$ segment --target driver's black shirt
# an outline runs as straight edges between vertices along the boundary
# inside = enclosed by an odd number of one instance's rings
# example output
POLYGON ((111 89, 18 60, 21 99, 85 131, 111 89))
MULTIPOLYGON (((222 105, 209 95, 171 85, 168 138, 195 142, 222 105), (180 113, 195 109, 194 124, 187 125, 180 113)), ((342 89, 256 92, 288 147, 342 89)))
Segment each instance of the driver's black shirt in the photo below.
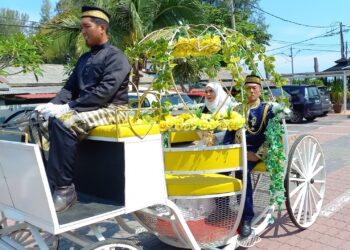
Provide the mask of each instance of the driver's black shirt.
POLYGON ((131 67, 126 57, 121 50, 105 42, 105 44, 93 47, 90 52, 83 54, 79 59, 72 73, 68 79, 65 85, 57 95, 51 102, 55 104, 63 104, 68 103, 70 108, 79 112, 95 110, 107 106, 112 103, 117 105, 128 104, 128 87, 129 75, 131 67))

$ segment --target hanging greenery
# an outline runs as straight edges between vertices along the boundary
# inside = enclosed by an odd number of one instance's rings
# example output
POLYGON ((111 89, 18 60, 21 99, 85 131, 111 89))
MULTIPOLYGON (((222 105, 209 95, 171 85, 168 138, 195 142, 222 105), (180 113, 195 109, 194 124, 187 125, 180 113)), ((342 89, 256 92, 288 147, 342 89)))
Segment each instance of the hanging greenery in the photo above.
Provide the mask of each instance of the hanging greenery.
MULTIPOLYGON (((281 122, 285 117, 287 115, 289 115, 290 111, 284 104, 272 103, 270 104, 273 106, 272 110, 274 114, 274 118, 270 119, 265 132, 266 138, 268 145, 268 151, 264 159, 265 164, 270 176, 270 184, 269 188, 270 194, 270 205, 276 204, 280 212, 283 204, 285 200, 284 175, 284 168, 286 159, 283 142, 283 137, 285 133, 284 128, 281 122)), ((274 220, 272 216, 270 223, 273 223, 274 220)))
MULTIPOLYGON (((271 82, 277 87, 281 87, 285 82, 274 69, 274 58, 265 54, 265 48, 255 42, 252 37, 246 37, 238 32, 227 28, 219 28, 213 25, 186 25, 161 29, 151 33, 140 42, 131 48, 127 49, 126 52, 132 64, 139 63, 146 59, 151 63, 155 77, 149 89, 161 93, 166 92, 171 88, 177 91, 177 85, 175 81, 174 72, 186 75, 185 69, 191 69, 191 75, 195 72, 207 75, 210 80, 221 81, 217 75, 220 68, 225 68, 230 72, 232 79, 232 86, 237 90, 241 90, 236 100, 242 103, 242 120, 245 121, 247 99, 245 97, 244 80, 247 72, 257 75, 263 75, 259 70, 259 65, 263 65, 266 75, 271 75, 271 82), (179 70, 173 70, 178 66, 186 64, 186 62, 191 62, 190 67, 184 66, 179 70)), ((284 154, 282 138, 284 131, 280 121, 284 117, 286 109, 286 98, 281 98, 282 105, 272 103, 275 117, 270 121, 266 131, 266 137, 269 144, 269 151, 265 160, 271 179, 270 192, 271 196, 270 203, 276 204, 280 210, 284 200, 284 188, 283 184, 284 174, 283 166, 286 158, 284 154)), ((230 130, 230 123, 220 123, 217 119, 207 120, 187 108, 188 114, 186 121, 183 116, 179 122, 169 118, 169 112, 163 112, 160 116, 162 132, 172 128, 176 130, 213 129, 222 126, 230 130)), ((235 129, 244 125, 237 122, 235 129)), ((219 121, 226 121, 226 118, 219 121)), ((185 107, 186 103, 182 100, 185 107)))
MULTIPOLYGON (((254 42, 253 37, 246 37, 238 32, 227 28, 219 28, 213 25, 186 25, 166 28, 152 32, 136 45, 127 49, 126 53, 132 64, 136 63, 141 63, 146 58, 152 66, 152 71, 156 73, 155 78, 151 85, 150 89, 161 92, 165 92, 172 88, 176 90, 177 88, 174 78, 174 68, 182 63, 189 61, 191 62, 191 67, 187 67, 192 71, 207 75, 211 79, 220 81, 217 76, 220 65, 230 71, 232 78, 232 86, 243 91, 242 85, 243 85, 245 76, 244 72, 250 71, 252 74, 263 75, 259 72, 258 65, 264 65, 264 69, 267 74, 272 76, 274 84, 279 87, 285 83, 279 74, 275 72, 273 63, 275 58, 265 55, 265 48, 254 42)), ((238 95, 238 100, 243 101, 242 98, 238 95)), ((178 72, 181 74, 186 74, 186 72, 178 72)))

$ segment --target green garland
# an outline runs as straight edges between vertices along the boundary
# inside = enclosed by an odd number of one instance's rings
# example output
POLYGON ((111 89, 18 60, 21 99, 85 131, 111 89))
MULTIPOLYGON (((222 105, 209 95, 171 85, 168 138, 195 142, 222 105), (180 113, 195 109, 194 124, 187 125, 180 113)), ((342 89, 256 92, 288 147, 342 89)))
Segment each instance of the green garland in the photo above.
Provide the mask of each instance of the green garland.
MULTIPOLYGON (((267 169, 270 175, 271 180, 269 188, 270 194, 270 205, 276 204, 280 212, 285 199, 284 176, 284 167, 286 158, 282 139, 285 133, 284 129, 282 125, 278 116, 277 115, 269 121, 267 128, 265 132, 266 140, 268 144, 268 151, 264 160, 267 169)), ((273 218, 272 218, 270 222, 273 222, 273 218)))

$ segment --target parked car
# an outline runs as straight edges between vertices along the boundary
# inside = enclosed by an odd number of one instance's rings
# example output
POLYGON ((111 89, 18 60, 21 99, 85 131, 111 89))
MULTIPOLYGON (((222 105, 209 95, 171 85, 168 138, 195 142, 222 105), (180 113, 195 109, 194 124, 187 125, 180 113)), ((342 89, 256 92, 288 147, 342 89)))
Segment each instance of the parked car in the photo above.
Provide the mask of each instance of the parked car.
MULTIPOLYGON (((184 110, 184 106, 182 101, 181 98, 182 98, 188 108, 193 109, 198 107, 199 108, 203 106, 204 105, 203 103, 197 104, 195 104, 191 98, 185 93, 180 93, 181 97, 175 92, 170 92, 172 93, 165 94, 161 94, 160 99, 161 105, 163 105, 164 106, 167 100, 171 103, 170 104, 169 110, 171 110, 173 114, 177 114, 182 112, 184 110)), ((133 108, 137 108, 138 106, 138 102, 139 98, 143 95, 143 93, 129 92, 128 95, 129 102, 129 106, 133 108)), ((152 93, 148 93, 141 106, 145 108, 153 106, 152 105, 152 103, 157 101, 156 95, 152 93)))
POLYGON ((205 92, 203 91, 193 91, 186 94, 195 102, 198 103, 204 103, 205 97, 205 92))
POLYGON ((291 95, 291 108, 292 112, 290 117, 290 121, 294 123, 300 123, 304 118, 308 121, 313 121, 317 117, 323 115, 321 100, 321 95, 317 87, 313 85, 306 85, 300 84, 302 85, 286 85, 282 86, 283 90, 284 90, 291 95))
POLYGON ((272 101, 273 99, 280 98, 284 97, 289 99, 289 102, 291 102, 291 95, 287 92, 282 89, 282 88, 274 86, 268 86, 270 87, 265 87, 263 88, 264 92, 264 94, 268 96, 269 100, 272 101))
POLYGON ((321 99, 322 109, 323 115, 327 115, 328 112, 332 109, 332 105, 329 92, 328 93, 327 87, 318 87, 319 90, 321 95, 321 99))

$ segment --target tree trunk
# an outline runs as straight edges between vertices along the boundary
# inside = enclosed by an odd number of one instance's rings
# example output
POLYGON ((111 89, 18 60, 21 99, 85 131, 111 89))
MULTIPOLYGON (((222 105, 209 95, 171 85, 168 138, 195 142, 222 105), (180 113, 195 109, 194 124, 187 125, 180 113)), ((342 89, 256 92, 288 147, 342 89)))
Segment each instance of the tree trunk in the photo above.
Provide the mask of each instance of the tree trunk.
POLYGON ((132 86, 132 90, 135 91, 138 89, 139 89, 140 78, 139 67, 139 63, 140 62, 136 61, 135 62, 133 65, 133 70, 134 74, 132 78, 133 85, 132 86))

